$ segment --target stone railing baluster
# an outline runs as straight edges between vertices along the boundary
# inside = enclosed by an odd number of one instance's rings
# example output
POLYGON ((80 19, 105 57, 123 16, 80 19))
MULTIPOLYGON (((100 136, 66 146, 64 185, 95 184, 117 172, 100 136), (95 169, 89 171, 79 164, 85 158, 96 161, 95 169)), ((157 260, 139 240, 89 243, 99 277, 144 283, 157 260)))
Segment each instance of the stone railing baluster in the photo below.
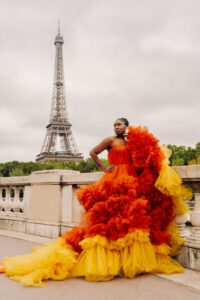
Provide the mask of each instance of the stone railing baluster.
POLYGON ((19 194, 19 210, 20 214, 24 214, 25 210, 25 203, 24 198, 21 194, 20 196, 20 191, 24 190, 22 189, 20 189, 19 194))
POLYGON ((175 217, 175 221, 178 227, 179 231, 181 237, 185 239, 186 238, 190 236, 191 232, 188 230, 186 228, 185 224, 189 219, 188 213, 187 213, 183 215, 176 215, 175 217))
POLYGON ((195 193, 194 196, 194 208, 191 214, 191 222, 193 226, 193 230, 191 235, 189 236, 187 240, 187 244, 188 244, 193 247, 200 248, 200 193, 195 193))
POLYGON ((1 196, 0 194, 1 200, 1 214, 4 215, 5 215, 5 207, 6 195, 6 191, 5 187, 2 187, 1 192, 1 196))
POLYGON ((15 187, 15 192, 14 203, 13 208, 14 206, 14 214, 17 215, 18 215, 19 211, 19 200, 20 202, 19 197, 19 187, 15 187))
POLYGON ((16 188, 12 187, 10 189, 10 200, 11 208, 10 209, 11 215, 14 215, 15 209, 15 196, 16 192, 15 194, 15 189, 16 188))
POLYGON ((5 205, 5 209, 6 215, 10 215, 11 212, 10 211, 12 207, 12 203, 10 195, 10 192, 11 188, 9 187, 7 187, 6 190, 5 205))

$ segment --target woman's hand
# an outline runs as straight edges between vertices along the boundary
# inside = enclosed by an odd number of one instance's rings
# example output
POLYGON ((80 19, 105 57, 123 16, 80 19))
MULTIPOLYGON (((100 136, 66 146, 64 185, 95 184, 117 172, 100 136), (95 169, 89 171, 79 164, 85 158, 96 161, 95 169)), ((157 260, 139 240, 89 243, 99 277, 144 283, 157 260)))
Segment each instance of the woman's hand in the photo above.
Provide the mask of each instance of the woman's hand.
POLYGON ((114 170, 116 166, 113 164, 111 165, 109 165, 105 170, 105 172, 110 172, 114 171, 114 170))

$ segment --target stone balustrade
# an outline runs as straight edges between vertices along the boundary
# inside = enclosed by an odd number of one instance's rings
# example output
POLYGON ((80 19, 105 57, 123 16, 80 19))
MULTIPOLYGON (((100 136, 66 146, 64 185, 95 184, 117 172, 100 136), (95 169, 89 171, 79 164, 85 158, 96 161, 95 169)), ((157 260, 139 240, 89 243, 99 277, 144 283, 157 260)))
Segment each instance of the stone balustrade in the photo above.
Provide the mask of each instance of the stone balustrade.
POLYGON ((23 214, 24 212, 24 192, 25 186, 21 185, 22 186, 16 186, 18 185, 14 186, 5 186, 0 188, 1 197, 0 198, 0 211, 2 215, 19 216, 23 214))
MULTIPOLYGON (((192 229, 188 235, 188 231, 184 236, 185 240, 184 246, 181 249, 180 254, 176 257, 182 265, 188 268, 200 271, 200 213, 200 165, 192 165, 189 166, 174 167, 174 169, 182 178, 185 185, 191 186, 194 194, 194 207, 191 213, 190 220, 192 225, 193 225, 192 229)), ((180 232, 185 230, 184 223, 184 216, 182 216, 182 222, 180 217, 179 227, 182 227, 180 232)))
POLYGON ((78 187, 96 182, 100 177, 102 173, 80 173, 79 171, 63 170, 34 171, 30 176, 16 177, 0 177, 0 229, 14 230, 47 237, 55 238, 61 235, 64 231, 68 230, 78 222, 80 218, 80 205, 76 198, 76 191, 78 187))

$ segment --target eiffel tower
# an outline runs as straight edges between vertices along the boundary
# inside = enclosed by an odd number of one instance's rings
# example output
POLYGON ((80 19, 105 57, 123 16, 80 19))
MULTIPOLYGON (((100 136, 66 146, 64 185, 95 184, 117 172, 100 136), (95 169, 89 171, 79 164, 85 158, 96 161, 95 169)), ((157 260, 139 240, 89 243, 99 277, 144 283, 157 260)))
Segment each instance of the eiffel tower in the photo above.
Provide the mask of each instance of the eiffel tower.
POLYGON ((80 162, 83 158, 82 154, 78 150, 77 146, 75 142, 71 128, 72 125, 69 121, 66 104, 65 95, 64 69, 63 64, 63 60, 62 47, 64 43, 63 37, 60 33, 60 26, 58 26, 58 33, 55 39, 54 43, 56 48, 55 61, 54 77, 53 88, 53 93, 51 109, 49 124, 46 126, 47 130, 40 154, 36 155, 36 161, 48 162, 50 160, 72 161, 80 162))

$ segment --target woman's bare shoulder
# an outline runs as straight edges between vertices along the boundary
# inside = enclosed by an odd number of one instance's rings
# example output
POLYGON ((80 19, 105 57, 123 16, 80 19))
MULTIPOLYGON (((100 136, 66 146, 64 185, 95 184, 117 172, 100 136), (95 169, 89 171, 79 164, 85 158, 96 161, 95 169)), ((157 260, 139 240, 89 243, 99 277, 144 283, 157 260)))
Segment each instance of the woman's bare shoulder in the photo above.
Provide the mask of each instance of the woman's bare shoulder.
POLYGON ((100 145, 106 148, 111 146, 111 148, 114 141, 114 137, 112 136, 108 137, 107 137, 101 141, 99 145, 100 145))
POLYGON ((91 150, 90 153, 94 152, 94 153, 98 154, 105 150, 106 149, 110 148, 110 146, 111 148, 114 140, 114 137, 108 137, 104 139, 101 142, 91 150))
POLYGON ((102 139, 102 143, 110 144, 109 143, 111 144, 115 139, 115 137, 113 136, 108 136, 110 137, 106 137, 103 141, 102 139))

